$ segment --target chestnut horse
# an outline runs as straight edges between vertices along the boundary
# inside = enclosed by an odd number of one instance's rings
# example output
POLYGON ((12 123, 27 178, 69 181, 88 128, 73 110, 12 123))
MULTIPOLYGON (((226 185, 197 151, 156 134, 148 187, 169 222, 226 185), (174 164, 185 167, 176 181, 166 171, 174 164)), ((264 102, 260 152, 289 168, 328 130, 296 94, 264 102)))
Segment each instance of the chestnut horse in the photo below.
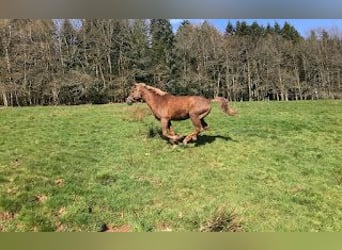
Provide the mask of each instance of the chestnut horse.
POLYGON ((230 107, 228 102, 225 98, 219 97, 213 99, 209 99, 199 96, 175 96, 159 89, 142 83, 136 83, 132 88, 131 92, 126 101, 127 104, 131 104, 134 102, 142 100, 146 102, 156 119, 160 120, 162 127, 162 136, 167 139, 173 144, 177 143, 182 136, 175 134, 171 121, 172 120, 184 120, 190 118, 195 128, 193 132, 187 135, 183 140, 183 144, 186 145, 191 140, 196 140, 198 135, 204 130, 208 129, 208 124, 203 120, 211 112, 211 102, 214 101, 220 102, 221 109, 227 114, 232 116, 238 113, 230 107))

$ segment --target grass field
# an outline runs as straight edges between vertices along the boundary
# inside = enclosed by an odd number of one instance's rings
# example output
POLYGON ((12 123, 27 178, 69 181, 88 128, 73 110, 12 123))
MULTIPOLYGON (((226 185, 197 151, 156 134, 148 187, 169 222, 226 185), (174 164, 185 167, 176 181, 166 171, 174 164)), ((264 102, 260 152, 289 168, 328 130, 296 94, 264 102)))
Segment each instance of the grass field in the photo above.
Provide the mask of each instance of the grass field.
MULTIPOLYGON (((174 148, 160 137, 160 125, 150 113, 145 104, 129 106, 122 104, 46 107, 0 108, 0 231, 99 231, 106 224, 108 231, 328 231, 342 231, 342 101, 308 101, 304 102, 246 102, 232 104, 240 113, 239 117, 227 117, 214 105, 212 112, 206 119, 210 127, 195 143, 174 148)), ((174 122, 176 132, 184 134, 192 130, 191 121, 174 122)))

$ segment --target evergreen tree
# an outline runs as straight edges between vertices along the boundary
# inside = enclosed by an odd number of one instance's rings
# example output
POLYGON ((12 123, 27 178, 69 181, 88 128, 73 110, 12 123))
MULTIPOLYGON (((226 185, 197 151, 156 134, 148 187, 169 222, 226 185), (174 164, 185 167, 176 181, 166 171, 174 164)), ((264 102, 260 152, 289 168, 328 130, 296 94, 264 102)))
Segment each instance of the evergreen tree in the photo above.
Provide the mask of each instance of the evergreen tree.
POLYGON ((269 35, 274 34, 274 28, 268 23, 265 30, 265 36, 269 35))
POLYGON ((251 25, 249 29, 250 29, 250 35, 254 37, 260 37, 264 35, 264 28, 261 26, 255 21, 251 24, 251 25))
POLYGON ((59 40, 60 54, 60 58, 62 69, 63 72, 75 69, 76 65, 76 59, 78 47, 77 33, 69 19, 64 19, 58 36, 59 40))
POLYGON ((168 19, 152 19, 150 25, 152 52, 152 59, 153 67, 155 71, 154 78, 154 82, 162 85, 167 82, 171 79, 174 72, 175 67, 174 58, 174 35, 172 31, 172 27, 168 19))
POLYGON ((127 93, 127 89, 128 83, 132 81, 133 77, 132 68, 132 59, 134 55, 132 53, 132 46, 133 48, 132 38, 131 25, 129 20, 121 19, 123 20, 112 20, 109 28, 111 32, 107 39, 110 41, 110 53, 107 53, 106 59, 110 58, 111 63, 111 67, 112 83, 111 89, 112 95, 111 99, 114 101, 123 101, 127 93))
POLYGON ((151 82, 152 78, 151 61, 151 55, 150 57, 151 50, 149 46, 149 29, 146 20, 141 19, 137 20, 134 20, 132 25, 131 38, 131 65, 135 81, 142 82, 151 82))
POLYGON ((280 26, 276 21, 274 25, 274 30, 275 34, 281 35, 281 27, 280 26))
POLYGON ((198 42, 198 29, 187 20, 182 22, 175 35, 175 57, 176 67, 175 76, 176 80, 170 82, 167 87, 172 93, 181 94, 187 94, 191 93, 196 75, 195 69, 198 69, 197 62, 197 54, 198 50, 196 46, 197 46, 198 42))
POLYGON ((281 36, 284 38, 293 42, 298 42, 301 38, 301 37, 299 33, 293 26, 286 22, 285 22, 283 27, 280 32, 281 36))
POLYGON ((190 21, 188 20, 183 20, 179 28, 186 27, 184 26, 191 25, 190 21))
POLYGON ((252 34, 250 32, 250 29, 248 25, 245 21, 241 22, 237 21, 236 26, 236 35, 240 36, 244 36, 252 34))
POLYGON ((235 34, 235 32, 236 32, 234 27, 232 23, 229 21, 227 24, 226 28, 225 29, 225 36, 231 36, 235 34))

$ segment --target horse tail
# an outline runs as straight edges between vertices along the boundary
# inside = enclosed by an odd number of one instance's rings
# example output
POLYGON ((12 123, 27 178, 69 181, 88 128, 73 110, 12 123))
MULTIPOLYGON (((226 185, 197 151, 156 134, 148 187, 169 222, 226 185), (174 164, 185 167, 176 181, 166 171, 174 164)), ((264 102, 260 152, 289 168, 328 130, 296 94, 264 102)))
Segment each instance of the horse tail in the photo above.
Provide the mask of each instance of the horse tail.
POLYGON ((226 99, 222 97, 217 97, 211 100, 214 102, 219 102, 220 104, 220 108, 227 114, 231 116, 237 115, 239 113, 231 107, 227 99, 226 99))

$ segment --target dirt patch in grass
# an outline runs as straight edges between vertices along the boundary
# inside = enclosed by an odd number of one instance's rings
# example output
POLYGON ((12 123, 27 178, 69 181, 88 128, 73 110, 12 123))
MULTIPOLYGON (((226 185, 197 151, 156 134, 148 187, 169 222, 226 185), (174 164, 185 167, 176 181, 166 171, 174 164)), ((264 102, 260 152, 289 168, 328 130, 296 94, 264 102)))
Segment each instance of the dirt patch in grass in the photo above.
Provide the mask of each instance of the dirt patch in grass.
POLYGON ((56 226, 56 232, 64 232, 66 227, 65 226, 65 225, 59 222, 57 222, 55 226, 56 226))
POLYGON ((130 225, 126 224, 124 224, 120 226, 115 226, 104 224, 102 224, 100 229, 99 232, 132 232, 132 229, 130 225))
POLYGON ((1 212, 0 215, 0 220, 3 221, 10 221, 14 219, 15 218, 15 214, 12 212, 1 212))
POLYGON ((6 231, 5 229, 5 225, 3 224, 8 223, 9 223, 15 219, 16 215, 15 213, 11 212, 0 212, 0 232, 4 232, 6 231))
POLYGON ((48 198, 45 194, 40 194, 42 195, 38 195, 33 198, 33 201, 35 201, 39 203, 44 204, 46 202, 48 198))
POLYGON ((165 223, 160 223, 156 225, 156 230, 160 232, 171 232, 173 231, 171 226, 169 224, 165 223))
POLYGON ((64 185, 64 179, 60 178, 60 179, 55 180, 54 184, 55 182, 55 186, 56 184, 59 188, 60 187, 64 185))

